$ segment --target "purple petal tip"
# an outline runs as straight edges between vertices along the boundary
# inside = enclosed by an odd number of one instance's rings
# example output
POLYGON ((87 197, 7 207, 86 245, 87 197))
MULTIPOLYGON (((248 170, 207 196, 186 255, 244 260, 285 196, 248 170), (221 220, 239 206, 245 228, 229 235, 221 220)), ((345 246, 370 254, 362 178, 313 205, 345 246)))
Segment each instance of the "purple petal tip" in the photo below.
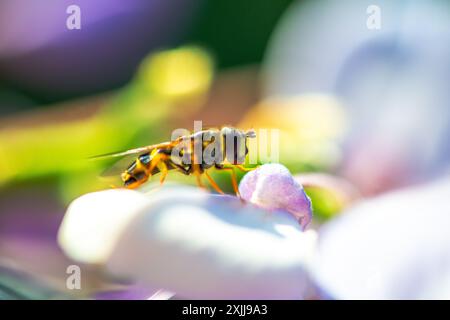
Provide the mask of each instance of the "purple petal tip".
POLYGON ((287 168, 280 164, 266 164, 246 174, 240 182, 239 189, 241 195, 243 199, 250 202, 270 210, 277 210, 281 209, 289 212, 298 220, 303 229, 308 225, 312 217, 311 201, 304 191, 302 185, 295 181, 293 177, 287 168))

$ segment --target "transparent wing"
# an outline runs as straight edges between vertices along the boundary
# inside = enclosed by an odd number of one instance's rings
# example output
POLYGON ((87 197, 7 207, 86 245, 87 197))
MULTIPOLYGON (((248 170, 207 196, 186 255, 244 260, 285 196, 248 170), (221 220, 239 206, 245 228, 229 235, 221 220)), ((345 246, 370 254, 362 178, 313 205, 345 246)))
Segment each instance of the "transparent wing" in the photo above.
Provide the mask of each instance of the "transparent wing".
POLYGON ((94 156, 89 158, 89 160, 98 160, 111 158, 122 157, 129 155, 135 155, 152 151, 154 149, 159 148, 163 148, 171 145, 173 143, 169 142, 165 142, 165 143, 156 144, 137 148, 119 152, 116 152, 99 155, 94 156))
POLYGON ((171 146, 173 144, 170 142, 163 143, 132 149, 120 152, 112 153, 105 154, 96 156, 89 158, 89 160, 105 160, 109 159, 118 158, 119 159, 101 173, 100 176, 104 178, 118 176, 128 168, 139 156, 143 154, 150 153, 156 149, 163 149, 171 146))
POLYGON ((115 161, 115 162, 100 173, 100 177, 104 178, 118 176, 126 170, 136 159, 139 155, 137 154, 126 154, 128 155, 116 156, 121 158, 115 161))

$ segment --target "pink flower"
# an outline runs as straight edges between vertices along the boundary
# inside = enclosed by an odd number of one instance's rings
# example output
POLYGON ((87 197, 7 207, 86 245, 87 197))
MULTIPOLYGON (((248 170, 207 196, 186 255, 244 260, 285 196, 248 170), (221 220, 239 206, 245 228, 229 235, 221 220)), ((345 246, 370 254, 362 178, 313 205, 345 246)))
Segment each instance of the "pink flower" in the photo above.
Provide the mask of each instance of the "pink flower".
POLYGON ((269 210, 285 210, 292 214, 299 222, 303 229, 308 225, 312 217, 312 212, 311 201, 304 191, 303 187, 294 179, 287 168, 280 164, 266 164, 253 171, 246 174, 239 185, 239 190, 243 199, 260 206, 269 210))

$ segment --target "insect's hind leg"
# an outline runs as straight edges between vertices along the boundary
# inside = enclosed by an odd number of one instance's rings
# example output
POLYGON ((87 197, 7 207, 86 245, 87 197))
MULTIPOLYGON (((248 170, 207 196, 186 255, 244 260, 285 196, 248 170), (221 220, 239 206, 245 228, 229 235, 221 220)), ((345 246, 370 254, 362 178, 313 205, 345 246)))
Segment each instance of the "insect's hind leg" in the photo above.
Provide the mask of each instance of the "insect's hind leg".
POLYGON ((152 158, 151 163, 148 169, 148 174, 150 177, 152 173, 155 168, 158 168, 161 173, 160 182, 161 186, 164 182, 168 174, 168 168, 166 162, 165 162, 168 158, 167 154, 162 153, 158 153, 152 158))
POLYGON ((159 168, 161 172, 160 180, 160 184, 161 186, 164 182, 168 174, 168 168, 166 163, 165 162, 166 159, 162 159, 165 157, 162 157, 159 162, 158 164, 158 168, 159 168))

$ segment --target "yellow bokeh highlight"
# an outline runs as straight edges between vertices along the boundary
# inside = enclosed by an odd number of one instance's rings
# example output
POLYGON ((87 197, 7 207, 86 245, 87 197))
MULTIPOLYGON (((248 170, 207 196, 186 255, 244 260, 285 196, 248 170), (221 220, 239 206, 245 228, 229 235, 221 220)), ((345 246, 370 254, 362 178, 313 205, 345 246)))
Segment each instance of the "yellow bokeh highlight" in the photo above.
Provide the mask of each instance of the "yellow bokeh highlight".
POLYGON ((191 46, 159 52, 144 60, 140 68, 138 77, 141 82, 154 94, 164 97, 177 99, 178 98, 204 93, 210 86, 213 76, 213 62, 209 55, 203 50, 197 47, 191 46))
POLYGON ((280 158, 280 162, 295 170, 299 170, 305 167, 321 169, 327 169, 336 165, 341 160, 341 151, 339 143, 345 134, 347 127, 347 116, 342 106, 334 97, 318 94, 303 95, 288 97, 274 97, 263 101, 250 110, 238 126, 242 128, 255 128, 276 129, 280 130, 280 158))

